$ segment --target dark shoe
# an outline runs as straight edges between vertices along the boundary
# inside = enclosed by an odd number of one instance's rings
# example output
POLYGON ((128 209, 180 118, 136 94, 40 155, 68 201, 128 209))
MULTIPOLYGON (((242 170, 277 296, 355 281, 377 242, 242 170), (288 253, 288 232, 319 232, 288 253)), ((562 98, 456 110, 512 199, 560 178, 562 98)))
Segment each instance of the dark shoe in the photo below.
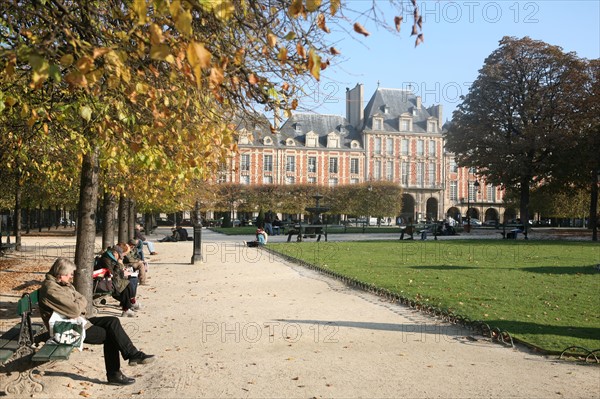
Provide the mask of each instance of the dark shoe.
POLYGON ((156 252, 151 252, 150 255, 158 255, 158 253, 156 252))
POLYGON ((135 383, 135 379, 126 376, 121 372, 119 370, 119 372, 112 376, 111 375, 107 375, 108 384, 113 385, 130 385, 134 383, 135 383))
POLYGON ((138 364, 147 364, 152 362, 156 359, 154 355, 148 355, 143 352, 140 351, 137 353, 129 359, 129 364, 130 366, 134 366, 138 364))

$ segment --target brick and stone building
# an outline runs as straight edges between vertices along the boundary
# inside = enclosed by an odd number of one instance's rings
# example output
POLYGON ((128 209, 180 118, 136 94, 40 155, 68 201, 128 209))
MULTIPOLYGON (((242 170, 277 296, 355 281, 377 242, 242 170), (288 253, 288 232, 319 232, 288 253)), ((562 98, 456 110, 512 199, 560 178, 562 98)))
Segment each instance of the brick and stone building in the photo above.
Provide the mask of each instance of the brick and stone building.
POLYGON ((474 171, 457 167, 453 155, 444 150, 442 105, 424 106, 420 97, 407 90, 378 88, 363 109, 363 85, 346 90, 346 116, 296 113, 282 124, 280 128, 272 132, 267 121, 250 126, 246 124, 240 127, 238 144, 239 152, 221 176, 219 180, 252 185, 310 183, 329 186, 355 184, 369 181, 386 180, 395 182, 403 188, 403 212, 400 216, 404 221, 435 220, 450 216, 456 219, 466 216, 468 203, 471 207, 470 216, 482 220, 503 220, 505 216, 502 204, 503 191, 496 187, 477 180, 474 171))

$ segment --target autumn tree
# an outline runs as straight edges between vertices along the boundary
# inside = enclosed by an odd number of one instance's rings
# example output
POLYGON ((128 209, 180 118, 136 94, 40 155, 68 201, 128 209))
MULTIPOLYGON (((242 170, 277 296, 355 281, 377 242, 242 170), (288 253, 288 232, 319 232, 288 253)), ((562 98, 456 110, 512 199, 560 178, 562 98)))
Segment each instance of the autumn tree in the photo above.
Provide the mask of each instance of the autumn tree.
POLYGON ((552 153, 567 145, 570 119, 578 89, 575 77, 578 61, 574 54, 564 53, 561 48, 525 37, 520 39, 505 36, 500 42, 500 47, 487 58, 478 76, 454 114, 451 126, 446 135, 448 151, 456 153, 460 166, 474 167, 487 182, 518 190, 521 220, 527 221, 530 188, 549 179, 558 166, 552 162, 552 153))

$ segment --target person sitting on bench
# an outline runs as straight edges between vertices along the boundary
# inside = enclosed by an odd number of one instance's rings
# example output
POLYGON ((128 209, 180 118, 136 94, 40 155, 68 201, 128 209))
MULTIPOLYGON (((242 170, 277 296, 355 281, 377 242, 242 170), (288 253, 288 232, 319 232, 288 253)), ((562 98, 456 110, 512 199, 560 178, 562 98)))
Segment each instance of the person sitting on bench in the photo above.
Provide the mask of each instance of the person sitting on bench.
MULTIPOLYGON (((108 383, 112 385, 129 385, 134 383, 135 379, 125 376, 120 370, 120 354, 124 360, 129 360, 129 365, 146 364, 155 360, 155 356, 146 354, 135 347, 117 317, 91 317, 86 324, 85 344, 104 344, 104 359, 108 383)), ((87 301, 85 297, 75 290, 72 284, 73 276, 76 266, 73 262, 65 258, 57 258, 46 276, 39 293, 39 309, 44 323, 49 331, 49 321, 54 311, 69 318, 75 318, 86 315, 87 301)))
POLYGON ((119 300, 123 311, 120 317, 135 317, 133 310, 137 310, 142 307, 136 300, 136 295, 138 279, 133 277, 129 278, 131 273, 123 266, 123 251, 117 244, 105 251, 98 261, 96 268, 107 268, 111 273, 114 290, 113 297, 119 300))

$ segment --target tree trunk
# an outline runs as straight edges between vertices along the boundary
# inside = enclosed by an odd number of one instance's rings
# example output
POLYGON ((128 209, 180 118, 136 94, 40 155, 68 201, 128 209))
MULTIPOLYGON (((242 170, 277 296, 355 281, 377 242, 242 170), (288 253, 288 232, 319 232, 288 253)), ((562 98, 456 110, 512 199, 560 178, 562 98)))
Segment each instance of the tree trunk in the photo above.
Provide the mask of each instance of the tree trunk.
POLYGON ((129 205, 127 199, 122 192, 119 198, 118 221, 118 242, 127 242, 128 232, 127 233, 128 227, 128 221, 129 205))
POLYGON ((105 192, 104 194, 103 207, 103 224, 102 247, 103 250, 113 245, 114 245, 115 235, 115 213, 117 204, 115 200, 115 196, 111 193, 105 192))
POLYGON ((30 233, 31 223, 31 210, 30 205, 27 205, 26 212, 26 220, 25 224, 26 234, 28 234, 30 233))
POLYGON ((154 225, 154 215, 151 213, 145 213, 144 218, 144 229, 145 235, 149 235, 151 232, 154 225))
POLYGON ((598 222, 597 218, 598 210, 598 196, 599 186, 598 176, 599 176, 597 171, 592 171, 592 177, 590 207, 590 211, 589 220, 592 227, 592 241, 598 241, 598 222))
POLYGON ((21 212, 22 208, 21 204, 22 194, 22 190, 20 182, 20 178, 17 174, 15 193, 15 211, 14 209, 15 216, 13 221, 14 223, 15 247, 15 250, 19 251, 21 247, 21 212))
POLYGON ((92 315, 92 282, 93 262, 95 253, 96 219, 96 206, 97 202, 99 181, 98 180, 98 150, 96 148, 91 152, 84 155, 82 162, 80 192, 78 208, 77 237, 75 255, 75 262, 77 266, 75 273, 74 283, 75 287, 88 301, 87 314, 92 315))
POLYGON ((132 239, 133 239, 136 221, 135 200, 131 199, 127 202, 129 202, 128 223, 128 239, 124 242, 127 242, 132 239))
POLYGON ((528 237, 528 224, 529 218, 528 211, 530 196, 530 183, 531 179, 527 176, 522 176, 521 180, 520 201, 520 218, 523 225, 525 239, 528 237))

